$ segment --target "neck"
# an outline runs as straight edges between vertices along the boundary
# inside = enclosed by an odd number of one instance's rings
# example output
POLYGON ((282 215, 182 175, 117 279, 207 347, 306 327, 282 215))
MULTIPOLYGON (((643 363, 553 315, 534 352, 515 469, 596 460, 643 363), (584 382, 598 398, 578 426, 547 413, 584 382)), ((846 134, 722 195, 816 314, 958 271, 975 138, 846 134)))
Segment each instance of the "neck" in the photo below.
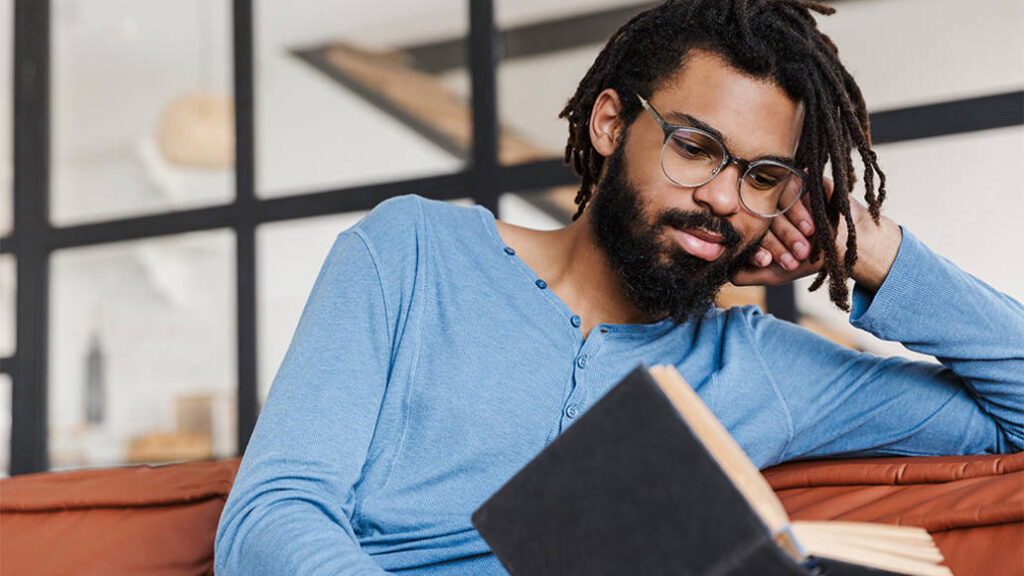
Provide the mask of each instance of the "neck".
POLYGON ((611 265, 603 249, 598 245, 591 228, 589 214, 587 210, 580 218, 565 228, 549 232, 532 231, 503 225, 502 235, 514 246, 527 264, 548 283, 548 287, 582 319, 581 329, 585 336, 597 324, 650 323, 659 319, 649 317, 634 306, 626 295, 618 275, 611 265))

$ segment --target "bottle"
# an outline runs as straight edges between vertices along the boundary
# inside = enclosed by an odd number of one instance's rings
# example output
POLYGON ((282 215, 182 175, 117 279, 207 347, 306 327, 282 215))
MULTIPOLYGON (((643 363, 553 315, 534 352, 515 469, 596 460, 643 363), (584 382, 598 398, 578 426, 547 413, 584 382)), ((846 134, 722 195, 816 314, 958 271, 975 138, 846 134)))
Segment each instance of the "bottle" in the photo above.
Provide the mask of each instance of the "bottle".
POLYGON ((94 331, 90 337, 86 360, 84 400, 86 422, 91 426, 97 426, 102 425, 105 414, 105 400, 104 355, 98 333, 94 331))

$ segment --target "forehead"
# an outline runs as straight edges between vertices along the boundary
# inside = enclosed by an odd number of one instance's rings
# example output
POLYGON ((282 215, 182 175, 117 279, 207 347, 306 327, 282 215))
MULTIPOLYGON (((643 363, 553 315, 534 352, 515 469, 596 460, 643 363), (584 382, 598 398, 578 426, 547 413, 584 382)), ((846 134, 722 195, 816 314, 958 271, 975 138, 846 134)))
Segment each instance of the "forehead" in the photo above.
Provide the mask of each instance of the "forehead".
POLYGON ((803 121, 803 105, 793 101, 779 86, 768 80, 755 78, 731 67, 722 57, 709 52, 698 50, 691 53, 679 71, 660 85, 650 100, 667 121, 675 123, 679 120, 675 114, 686 114, 702 121, 722 134, 726 145, 736 154, 745 158, 754 158, 765 155, 792 156, 798 144, 803 121))

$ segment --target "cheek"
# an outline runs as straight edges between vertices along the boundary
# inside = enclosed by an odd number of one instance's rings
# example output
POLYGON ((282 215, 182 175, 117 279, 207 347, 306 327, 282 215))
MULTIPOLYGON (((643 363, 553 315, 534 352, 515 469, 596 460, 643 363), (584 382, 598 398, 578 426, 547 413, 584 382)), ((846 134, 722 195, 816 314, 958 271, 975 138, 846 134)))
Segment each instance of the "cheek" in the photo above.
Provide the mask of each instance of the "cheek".
POLYGON ((679 192, 678 188, 671 190, 674 186, 663 174, 661 163, 661 155, 662 143, 660 131, 658 134, 649 131, 631 131, 625 142, 624 168, 629 181, 643 196, 660 200, 672 198, 672 191, 679 192))

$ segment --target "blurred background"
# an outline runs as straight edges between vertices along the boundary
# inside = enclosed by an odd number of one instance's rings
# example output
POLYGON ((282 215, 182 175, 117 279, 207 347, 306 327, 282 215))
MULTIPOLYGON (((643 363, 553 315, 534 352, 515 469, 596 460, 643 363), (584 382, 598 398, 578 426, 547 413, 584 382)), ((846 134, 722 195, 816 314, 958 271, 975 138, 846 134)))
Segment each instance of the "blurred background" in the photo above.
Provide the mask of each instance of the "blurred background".
MULTIPOLYGON (((650 3, 603 0, 384 0, 370 4, 346 0, 0 0, 0 257, 0 474, 226 457, 241 453, 324 257, 335 236, 388 196, 412 193, 462 204, 484 203, 506 221, 537 228, 561 227, 571 216, 574 176, 561 162, 567 126, 556 116, 613 30, 650 3)), ((881 164, 889 178, 887 212, 939 252, 1019 300, 1024 300, 1024 260, 1021 255, 1024 202, 1024 3, 1019 0, 834 0, 838 14, 820 20, 866 95, 881 164)), ((913 354, 853 330, 823 292, 807 293, 807 281, 769 291, 726 289, 721 304, 752 302, 852 347, 882 354, 913 354)))

